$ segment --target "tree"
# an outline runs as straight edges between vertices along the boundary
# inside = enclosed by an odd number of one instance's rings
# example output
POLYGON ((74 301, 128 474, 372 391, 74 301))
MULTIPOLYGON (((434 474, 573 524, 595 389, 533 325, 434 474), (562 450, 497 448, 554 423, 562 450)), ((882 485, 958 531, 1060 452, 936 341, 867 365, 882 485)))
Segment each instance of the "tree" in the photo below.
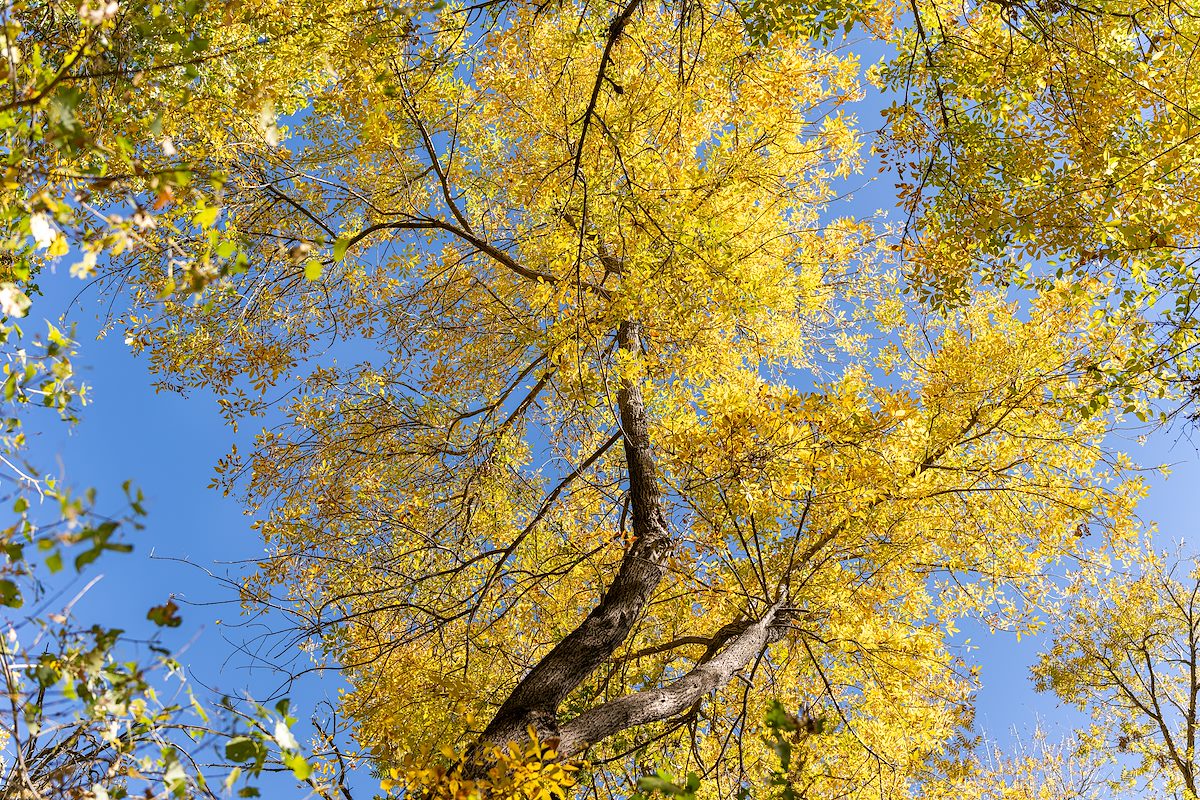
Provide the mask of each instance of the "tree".
POLYGON ((1113 762, 1121 767, 1118 784, 1171 797, 1196 798, 1198 773, 1196 746, 1200 685, 1200 572, 1186 562, 1171 564, 1157 557, 1148 557, 1127 574, 1097 576, 1078 589, 1070 611, 1054 629, 1052 643, 1033 671, 1037 686, 1092 714, 1094 724, 1080 740, 1081 756, 1113 762))
POLYGON ((1101 377, 1091 402, 1094 411, 1108 403, 1144 418, 1156 410, 1164 418, 1194 400, 1196 381, 1196 191, 1195 117, 1190 84, 1179 77, 1191 71, 1199 32, 1195 12, 1184 5, 1154 0, 1143 2, 988 2, 966 5, 934 1, 913 3, 913 23, 897 37, 900 54, 879 73, 884 85, 904 95, 891 108, 883 148, 900 175, 899 198, 908 216, 901 241, 909 273, 935 302, 954 304, 980 282, 1037 292, 1065 280, 1092 296, 1097 322, 1121 327, 1123 347, 1096 355, 1088 368, 1101 377))
MULTIPOLYGON (((903 796, 968 725, 972 672, 946 644, 956 618, 973 613, 994 626, 1033 630, 1049 564, 1125 548, 1135 537, 1130 515, 1141 486, 1101 446, 1108 418, 1079 411, 1105 382, 1085 365, 1122 345, 1118 327, 1095 324, 1093 296, 1062 283, 1019 301, 979 288, 953 308, 933 311, 903 297, 903 277, 872 224, 832 216, 837 181, 861 168, 860 138, 844 108, 860 94, 858 59, 818 45, 803 27, 755 39, 738 7, 630 3, 451 7, 411 18, 355 19, 323 32, 323 64, 289 140, 246 143, 228 163, 220 210, 195 237, 171 231, 193 264, 210 252, 243 253, 250 271, 216 279, 197 303, 150 247, 136 251, 138 305, 124 318, 129 338, 175 388, 211 387, 232 422, 268 415, 254 452, 233 454, 218 467, 228 490, 243 494, 271 549, 245 591, 250 602, 288 603, 353 684, 344 704, 384 772, 465 755, 460 778, 484 776, 493 747, 548 745, 560 761, 589 760, 581 779, 596 796, 620 795, 656 759, 700 772, 719 797, 757 789, 775 765, 754 731, 773 700, 828 720, 800 763, 811 795, 903 796)), ((167 207, 158 231, 187 216, 167 207)), ((865 19, 886 34, 886 12, 865 19)))
MULTIPOLYGON (((24 314, 41 266, 80 249, 75 272, 130 287, 127 334, 174 389, 213 388, 231 422, 268 417, 255 449, 221 462, 222 479, 258 516, 270 553, 244 590, 249 602, 288 604, 353 684, 344 704, 382 771, 438 793, 460 778, 526 794, 580 777, 595 795, 619 795, 656 760, 671 760, 720 797, 759 790, 780 776, 772 742, 752 734, 776 701, 811 723, 782 770, 793 793, 903 796, 961 746, 974 674, 947 644, 957 618, 975 614, 993 626, 1035 631, 1052 564, 1099 561, 1137 545, 1128 459, 1104 450, 1108 405, 1145 416, 1154 396, 1188 389, 1193 345, 1191 139, 1186 80, 1195 22, 1178 4, 1054 3, 914 4, 910 16, 883 3, 485 4, 428 9, 337 0, 319 6, 291 2, 151 5, 15 3, 5 7, 10 169, 3 199, 11 276, 0 289, 5 314, 24 314), (883 148, 902 169, 906 231, 836 216, 840 182, 864 166, 850 104, 861 95, 858 58, 831 45, 839 27, 856 25, 897 45, 899 56, 872 74, 913 101, 893 109, 883 148)), ((4 400, 72 408, 68 336, 51 328, 41 364, 11 348, 4 400)), ((14 415, 5 446, 23 447, 14 415)))
MULTIPOLYGON (((223 788, 207 785, 205 774, 221 773, 226 791, 238 784, 242 796, 256 796, 255 779, 266 769, 280 769, 331 797, 324 781, 315 778, 288 726, 292 721, 285 702, 269 710, 256 705, 217 704, 191 694, 172 656, 155 641, 140 647, 113 624, 83 627, 74 619, 65 573, 86 573, 97 557, 133 547, 123 535, 143 513, 140 494, 125 485, 130 514, 115 519, 96 513, 93 491, 72 493, 68 481, 44 477, 30 453, 24 425, 48 410, 70 423, 88 396, 71 369, 77 345, 66 326, 50 324, 44 336, 29 336, 18 321, 30 313, 46 275, 75 249, 70 275, 91 280, 112 258, 137 247, 150 247, 157 213, 168 206, 204 224, 223 178, 212 166, 241 125, 269 137, 275 120, 263 110, 294 87, 294 74, 278 66, 269 73, 277 82, 227 74, 229 52, 248 49, 286 60, 288 51, 267 41, 297 46, 328 18, 324 10, 267 9, 258 4, 224 3, 218 8, 196 0, 148 3, 89 2, 11 2, 0 5, 0 135, 4 143, 4 175, 0 187, 0 361, 3 365, 0 442, 0 501, 12 511, 0 532, 0 605, 6 612, 0 651, 0 798, 89 798, 215 796, 223 788), (220 51, 209 48, 213 29, 240 37, 220 51), (201 168, 179 151, 202 144, 210 160, 201 168)), ((176 277, 195 290, 239 261, 215 253, 198 265, 175 260, 176 277)), ((169 628, 181 624, 176 605, 169 601, 148 611, 150 621, 169 628)), ((154 239, 167 259, 177 253, 167 232, 154 239)))
MULTIPOLYGON (((25 486, 18 485, 1 497, 17 511, 18 521, 2 532, 5 560, 0 565, 0 600, 7 610, 0 650, 0 798, 7 800, 117 800, 124 798, 214 797, 237 786, 243 796, 258 796, 257 781, 265 770, 285 770, 330 798, 329 787, 315 777, 288 725, 296 723, 284 701, 271 710, 253 704, 238 706, 196 695, 183 676, 182 667, 157 638, 139 644, 114 625, 84 625, 77 620, 73 611, 95 580, 79 588, 61 580, 66 561, 72 573, 86 574, 97 557, 132 550, 121 530, 140 527, 141 494, 127 489, 130 512, 117 518, 96 514, 88 498, 74 497, 54 486, 41 486, 43 503, 29 503, 25 486), (55 515, 45 519, 46 505, 55 515)), ((150 608, 147 617, 162 628, 183 624, 174 601, 150 608)))
MULTIPOLYGON (((247 38, 274 58, 287 58, 286 47, 265 48, 272 35, 290 45, 312 34, 313 16, 291 16, 292 28, 278 33, 281 17, 235 3, 224 3, 219 17, 201 0, 129 5, 89 0, 81 4, 23 0, 0 5, 0 133, 4 146, 4 176, 0 186, 0 359, 3 363, 3 431, 0 435, 0 457, 13 479, 36 484, 36 473, 21 470, 26 444, 22 428, 23 412, 30 404, 51 407, 70 420, 85 400, 85 388, 74 379, 70 358, 74 346, 68 331, 51 324, 45 336, 29 336, 17 322, 28 314, 46 272, 75 250, 70 275, 92 280, 104 259, 150 243, 145 233, 157 225, 155 214, 168 206, 200 223, 211 217, 222 174, 211 162, 229 151, 227 137, 241 133, 239 122, 266 134, 274 122, 258 111, 295 88, 294 74, 265 61, 277 83, 228 76, 228 51, 248 48, 247 38), (225 50, 211 50, 211 35, 218 26, 236 38, 225 50), (202 169, 180 149, 203 146, 210 160, 202 169), (220 113, 225 103, 233 103, 239 114, 220 113), (206 78, 203 92, 196 86, 202 71, 206 78)), ((221 271, 238 267, 237 259, 211 254, 197 264, 177 259, 170 234, 155 238, 174 278, 196 290, 221 271)))

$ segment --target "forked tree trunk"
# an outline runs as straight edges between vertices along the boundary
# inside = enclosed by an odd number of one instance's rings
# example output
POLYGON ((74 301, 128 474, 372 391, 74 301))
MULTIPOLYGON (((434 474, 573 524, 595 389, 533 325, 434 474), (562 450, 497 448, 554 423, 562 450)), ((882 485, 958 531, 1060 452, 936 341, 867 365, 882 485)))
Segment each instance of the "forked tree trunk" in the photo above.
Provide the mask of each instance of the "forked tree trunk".
MULTIPOLYGON (((667 525, 649 433, 648 419, 639 383, 625 381, 618 390, 617 401, 629 481, 628 491, 634 538, 603 598, 581 623, 533 667, 510 694, 482 735, 480 743, 501 744, 524 741, 531 725, 542 740, 558 739, 559 758, 571 759, 582 755, 589 746, 621 731, 678 716, 755 661, 778 632, 778 603, 761 618, 721 630, 725 647, 718 653, 708 653, 692 671, 666 686, 619 697, 560 724, 556 715, 563 700, 611 657, 626 639, 665 574, 665 563, 675 544, 667 525)), ((626 321, 616 334, 621 350, 635 354, 641 351, 640 324, 626 321)))

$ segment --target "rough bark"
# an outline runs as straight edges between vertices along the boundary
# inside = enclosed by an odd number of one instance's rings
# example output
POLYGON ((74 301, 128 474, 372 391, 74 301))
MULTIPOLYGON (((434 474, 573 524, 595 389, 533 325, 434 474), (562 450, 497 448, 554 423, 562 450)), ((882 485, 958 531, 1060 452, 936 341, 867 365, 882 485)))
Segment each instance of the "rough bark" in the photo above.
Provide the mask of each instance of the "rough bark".
POLYGON ((758 620, 747 625, 719 654, 701 663, 684 676, 664 687, 626 695, 584 712, 560 727, 559 757, 569 760, 583 754, 590 745, 626 729, 670 719, 687 711, 705 696, 723 686, 758 657, 781 630, 777 625, 780 608, 777 604, 758 620))
MULTIPOLYGON (((589 746, 621 731, 681 715, 755 661, 783 629, 782 599, 757 620, 742 620, 725 625, 707 641, 707 650, 690 672, 666 686, 622 696, 587 711, 560 726, 556 716, 563 699, 615 654, 628 635, 665 573, 665 562, 673 544, 667 525, 650 438, 647 414, 640 386, 636 381, 625 381, 616 394, 629 483, 628 490, 634 540, 622 559, 616 576, 598 604, 581 623, 534 666, 510 694, 480 738, 481 743, 501 744, 524 740, 531 725, 543 740, 557 738, 559 758, 572 759, 582 755, 589 746)), ((617 335, 619 348, 631 354, 641 351, 640 326, 634 321, 622 324, 617 335)))
MULTIPOLYGON (((525 675, 501 707, 480 738, 483 742, 500 743, 523 740, 530 724, 544 737, 558 736, 556 713, 563 699, 612 656, 625 639, 665 573, 665 560, 673 544, 667 528, 649 434, 648 420, 641 389, 637 382, 622 382, 617 399, 629 480, 628 490, 634 540, 622 559, 617 575, 598 604, 577 628, 565 637, 525 675)), ((633 354, 641 351, 640 326, 635 322, 625 322, 617 333, 620 348, 633 354)))

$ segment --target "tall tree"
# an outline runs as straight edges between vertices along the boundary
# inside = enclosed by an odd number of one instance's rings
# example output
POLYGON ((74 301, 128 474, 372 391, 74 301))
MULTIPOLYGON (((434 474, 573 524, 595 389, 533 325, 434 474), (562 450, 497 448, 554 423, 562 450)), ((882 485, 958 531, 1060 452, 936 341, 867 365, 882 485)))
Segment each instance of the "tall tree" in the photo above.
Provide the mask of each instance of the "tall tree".
MULTIPOLYGON (((139 3, 19 0, 0 4, 0 136, 4 151, 0 209, 0 501, 9 512, 0 528, 0 601, 5 632, 0 644, 0 797, 25 800, 94 798, 212 796, 223 789, 205 782, 220 771, 227 791, 241 780, 244 797, 257 792, 252 780, 266 768, 283 769, 330 797, 328 786, 314 778, 290 730, 286 707, 218 712, 172 683, 180 666, 154 641, 139 648, 110 619, 102 626, 81 625, 71 612, 90 584, 71 600, 65 574, 87 572, 100 555, 132 549, 123 534, 142 513, 141 495, 125 485, 132 518, 112 518, 95 512, 93 491, 73 492, 69 480, 45 478, 37 463, 47 454, 31 454, 24 425, 44 430, 47 413, 72 421, 88 396, 71 368, 77 348, 65 326, 53 325, 39 337, 25 316, 37 313, 40 288, 57 266, 69 266, 70 276, 89 279, 108 269, 107 258, 152 245, 174 264, 181 284, 197 290, 222 271, 240 268, 232 252, 192 263, 181 261, 170 230, 151 235, 164 208, 201 226, 212 215, 222 179, 220 165, 237 147, 229 139, 248 132, 266 140, 273 136, 275 102, 286 103, 311 66, 302 57, 316 30, 341 14, 364 13, 365 6, 321 9, 232 2, 211 5, 198 0, 139 3), (231 70, 230 57, 239 52, 265 70, 253 78, 231 70), (203 147, 203 163, 187 153, 203 147), (215 29, 223 33, 218 47, 211 46, 215 29)), ((180 624, 173 601, 149 609, 149 620, 169 628, 180 624)))
POLYGON ((1106 379, 1096 384, 1092 409, 1110 403, 1144 417, 1156 410, 1165 417, 1179 408, 1174 402, 1147 409, 1147 400, 1194 400, 1197 374, 1196 303, 1196 111, 1190 80, 1200 30, 1196 10, 1187 3, 1161 1, 989 2, 968 5, 931 0, 913 4, 912 23, 896 38, 899 54, 880 73, 883 85, 903 95, 891 108, 883 149, 900 173, 899 198, 907 215, 902 244, 910 273, 935 301, 952 304, 967 296, 974 284, 1015 285, 1034 292, 1067 280, 1094 297, 1096 320, 1123 327, 1123 345, 1109 353, 1096 353, 1088 367, 1106 379))
POLYGON ((1114 797, 1106 759, 1081 757, 1078 736, 1062 741, 1052 741, 1040 727, 1025 736, 1015 737, 1006 748, 989 739, 979 742, 971 753, 951 764, 937 778, 923 782, 920 796, 926 800, 1029 800, 1100 800, 1114 797))
POLYGON ((1191 563, 1170 564, 1152 556, 1143 560, 1133 574, 1099 576, 1077 591, 1073 607, 1053 632, 1052 643, 1033 670, 1037 685, 1092 715, 1094 723, 1081 738, 1081 756, 1101 761, 1110 761, 1120 766, 1120 781, 1126 788, 1149 791, 1163 797, 1196 798, 1200 774, 1197 759, 1197 738, 1200 726, 1200 574, 1191 563))
MULTIPOLYGON (((139 306, 126 317, 129 341, 148 352, 170 386, 212 388, 234 423, 265 413, 270 421, 251 453, 233 453, 218 469, 256 515, 270 552, 245 590, 250 601, 289 603, 353 684, 344 704, 384 770, 458 742, 477 742, 467 776, 483 774, 489 745, 521 744, 531 732, 562 760, 590 759, 583 778, 596 796, 620 795, 648 760, 659 758, 702 772, 720 797, 758 786, 776 765, 753 730, 773 699, 828 720, 802 763, 813 794, 902 796, 969 720, 970 670, 946 644, 956 618, 972 613, 997 626, 1029 627, 1050 563, 1129 543, 1138 485, 1102 453, 1105 419, 1078 411, 1100 380, 1080 365, 1117 345, 1115 329, 1093 325, 1091 296, 1059 285, 1019 304, 982 290, 950 311, 932 313, 902 298, 902 278, 870 223, 833 216, 839 181, 862 167, 860 137, 844 107, 860 95, 859 62, 785 26, 763 47, 736 6, 629 2, 456 7, 407 18, 353 18, 325 30, 309 103, 286 141, 248 140, 228 163, 220 210, 185 250, 194 264, 212 252, 243 253, 251 271, 217 279, 199 304, 174 280, 170 263, 141 250, 139 306)), ((866 23, 886 34, 883 11, 866 23)))

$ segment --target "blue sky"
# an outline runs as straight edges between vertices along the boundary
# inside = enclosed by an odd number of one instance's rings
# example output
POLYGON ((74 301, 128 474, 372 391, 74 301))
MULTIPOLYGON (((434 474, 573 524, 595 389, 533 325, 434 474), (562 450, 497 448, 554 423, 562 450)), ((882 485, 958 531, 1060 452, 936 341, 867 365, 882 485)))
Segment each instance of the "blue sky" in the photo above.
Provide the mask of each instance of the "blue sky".
MULTIPOLYGON (((183 627, 163 635, 170 646, 183 649, 181 657, 194 681, 222 692, 250 692, 261 699, 277 691, 283 677, 266 664, 304 665, 304 655, 277 649, 277 638, 259 639, 262 651, 239 651, 238 644, 255 638, 266 628, 236 626, 243 621, 234 589, 219 577, 238 578, 242 565, 263 555, 263 546, 237 502, 208 488, 214 465, 238 436, 245 443, 253 429, 235 435, 221 420, 214 398, 198 391, 187 397, 154 390, 146 361, 132 357, 118 332, 97 341, 98 316, 107 307, 98 294, 66 276, 66 265, 44 279, 47 296, 36 300, 28 328, 70 309, 82 347, 76 363, 92 397, 78 425, 70 429, 48 416, 31 444, 31 457, 47 472, 58 473, 74 486, 97 488, 100 508, 121 508, 121 482, 130 480, 146 494, 147 528, 133 538, 134 554, 101 558, 94 572, 105 576, 76 608, 82 620, 127 628, 136 635, 152 630, 144 618, 146 608, 173 596, 182 604, 183 627)), ((977 725, 1002 743, 1012 730, 1027 731, 1037 724, 1064 732, 1081 718, 1057 705, 1053 697, 1034 693, 1027 672, 1041 642, 1002 634, 991 637, 975 632, 976 660, 984 665, 977 725)), ((1114 441, 1143 465, 1174 464, 1171 478, 1150 473, 1151 492, 1141 514, 1159 526, 1158 547, 1171 550, 1179 540, 1195 540, 1198 533, 1193 509, 1200 468, 1193 444, 1178 430, 1153 433, 1146 444, 1114 441)), ((340 685, 335 672, 309 681, 296 693, 299 708, 312 708, 322 696, 334 696, 340 685)), ((888 201, 889 177, 885 176, 842 212, 869 212, 888 201)), ((854 109, 864 129, 875 127, 879 99, 854 109)))
MULTIPOLYGON (((236 578, 245 563, 263 555, 263 546, 237 501, 208 488, 217 459, 224 455, 235 435, 220 419, 214 398, 200 391, 184 397, 172 392, 156 392, 146 361, 130 354, 118 332, 97 341, 98 316, 105 308, 95 291, 84 291, 70 310, 81 343, 77 366, 92 398, 79 423, 71 429, 49 418, 32 442, 32 457, 50 473, 66 467, 62 474, 72 485, 96 487, 101 510, 121 508, 121 483, 127 478, 144 491, 149 514, 146 529, 134 536, 134 554, 105 556, 95 566, 104 577, 77 608, 81 618, 142 632, 152 629, 144 619, 145 609, 174 595, 181 602, 184 625, 166 636, 173 647, 185 647, 182 658, 194 680, 227 693, 249 691, 261 698, 277 690, 282 677, 263 665, 263 659, 291 663, 294 653, 271 653, 276 640, 265 640, 266 653, 239 653, 235 645, 254 637, 264 629, 235 627, 243 620, 233 589, 213 575, 236 578)), ((1027 672, 1040 644, 1037 639, 972 633, 983 670, 977 725, 1002 742, 1013 728, 1028 730, 1040 721, 1052 730, 1080 720, 1075 713, 1057 707, 1053 697, 1032 692, 1027 672)), ((1152 433, 1143 447, 1134 439, 1114 441, 1145 466, 1172 463, 1170 478, 1150 471, 1151 495, 1141 508, 1144 519, 1157 523, 1159 549, 1174 549, 1178 540, 1195 540, 1198 533, 1193 507, 1200 471, 1195 449, 1182 429, 1152 433)), ((47 297, 39 299, 27 326, 68 306, 83 286, 60 271, 46 280, 47 297)), ((335 694, 339 684, 333 672, 323 680, 308 680, 301 693, 309 701, 335 694)), ((236 434, 245 442, 253 431, 236 434)))
MULTIPOLYGON (((198 696, 214 700, 223 695, 273 702, 280 693, 289 695, 299 723, 293 730, 302 737, 312 732, 306 720, 322 701, 335 699, 341 683, 336 672, 314 673, 295 685, 287 685, 289 670, 312 667, 312 660, 270 632, 284 630, 283 619, 244 617, 233 581, 264 554, 264 547, 236 500, 208 487, 216 463, 234 441, 249 441, 254 431, 236 435, 221 420, 214 397, 201 391, 186 395, 156 391, 146 360, 131 355, 119 330, 97 340, 108 299, 66 275, 65 263, 41 281, 47 296, 38 298, 24 327, 29 330, 64 313, 75 323, 80 352, 74 363, 80 380, 88 385, 90 398, 77 425, 67 427, 50 414, 29 414, 30 460, 47 474, 60 477, 76 489, 96 488, 98 512, 119 514, 126 509, 121 484, 127 480, 144 492, 147 517, 142 532, 126 531, 125 540, 135 545, 131 555, 106 554, 80 576, 69 576, 68 598, 98 575, 102 577, 73 609, 80 623, 123 628, 133 640, 155 635, 179 657, 198 696), (146 620, 146 610, 172 597, 181 606, 182 626, 163 630, 146 620)), ((305 797, 288 775, 258 782, 267 797, 305 797)), ((365 772, 356 783, 365 798, 379 785, 365 772)))

